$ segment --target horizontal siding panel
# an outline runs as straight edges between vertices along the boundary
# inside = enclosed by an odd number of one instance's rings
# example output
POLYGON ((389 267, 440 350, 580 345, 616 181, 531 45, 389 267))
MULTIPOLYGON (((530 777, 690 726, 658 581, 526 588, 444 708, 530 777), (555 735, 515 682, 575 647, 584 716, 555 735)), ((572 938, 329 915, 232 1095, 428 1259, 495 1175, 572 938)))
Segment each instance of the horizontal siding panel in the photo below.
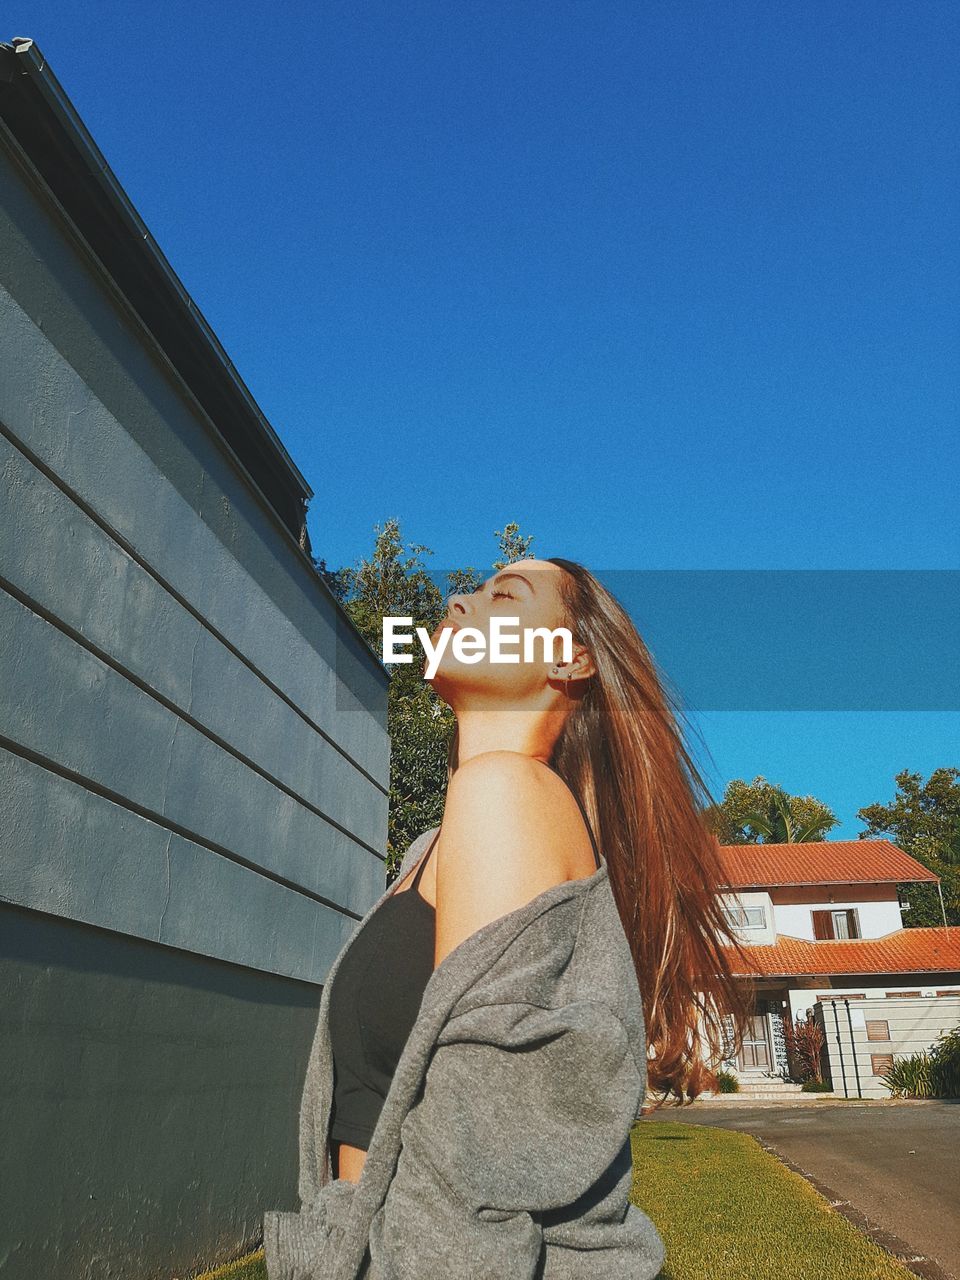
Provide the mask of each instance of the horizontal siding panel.
MULTIPOLYGON (((865 1027, 854 1024, 853 1034, 859 1049, 864 1050, 872 1038, 869 1028, 881 1019, 889 1034, 887 1038, 893 1043, 896 1054, 916 1052, 930 1047, 942 1031, 960 1024, 960 997, 918 997, 905 1000, 898 998, 871 997, 857 1009, 864 1015, 865 1027)), ((838 1007, 842 1046, 845 1062, 850 1059, 849 1027, 844 1009, 838 1007)), ((831 1036, 836 1036, 832 1010, 827 1010, 826 1025, 831 1036)))
POLYGON ((358 925, 354 919, 195 844, 34 763, 4 752, 2 783, 4 822, 0 826, 0 895, 20 905, 254 969, 322 984, 334 959, 358 925))
POLYGON ((0 317, 7 353, 0 388, 0 419, 18 440, 28 447, 185 599, 371 775, 386 784, 389 765, 389 738, 369 706, 385 706, 384 688, 370 662, 358 652, 361 642, 344 624, 335 605, 317 584, 316 594, 319 649, 305 637, 244 568, 232 550, 224 545, 7 292, 0 288, 0 317))
POLYGON ((830 1070, 834 1089, 849 1096, 888 1098, 891 1092, 879 1078, 886 1066, 932 1048, 942 1033, 960 1025, 960 998, 946 996, 938 999, 933 997, 895 998, 878 996, 858 1003, 854 1017, 859 1020, 862 1016, 865 1025, 848 1024, 844 1011, 840 1009, 839 1044, 832 1010, 819 1006, 818 1013, 826 1032, 825 1049, 830 1062, 830 1070), (882 1049, 876 1042, 883 1039, 882 1049))
POLYGON ((916 1041, 918 1047, 928 1042, 927 1038, 931 1033, 934 1037, 951 1025, 950 1018, 954 1016, 954 1026, 960 1019, 960 998, 955 998, 950 1006, 943 1000, 929 998, 923 1002, 927 1006, 933 1006, 929 1011, 925 1008, 913 1012, 912 1016, 907 1012, 889 1007, 885 1014, 890 1030, 891 1039, 901 1040, 905 1038, 916 1041), (952 1015, 948 1011, 951 1007, 956 1012, 952 1015))
POLYGON ((227 851, 362 914, 384 886, 383 860, 245 765, 19 601, 0 590, 0 638, 7 665, 0 695, 4 732, 20 746, 227 851))
POLYGON ((58 619, 279 781, 380 852, 385 852, 387 801, 385 793, 300 716, 138 563, 4 437, 0 435, 0 478, 6 498, 5 518, 0 526, 0 575, 58 619))

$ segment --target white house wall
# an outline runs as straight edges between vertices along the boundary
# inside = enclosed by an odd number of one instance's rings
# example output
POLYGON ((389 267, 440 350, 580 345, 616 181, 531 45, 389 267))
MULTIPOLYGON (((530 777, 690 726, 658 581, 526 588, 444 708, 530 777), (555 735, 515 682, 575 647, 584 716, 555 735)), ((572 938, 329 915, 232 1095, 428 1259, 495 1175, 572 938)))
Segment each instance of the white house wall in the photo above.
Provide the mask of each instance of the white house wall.
POLYGON ((776 940, 773 904, 769 892, 756 890, 734 893, 720 894, 721 900, 727 909, 738 905, 744 908, 753 907, 763 907, 765 926, 741 926, 732 930, 733 936, 738 938, 744 945, 772 945, 776 940))
POLYGON ((782 934, 814 940, 812 912, 816 910, 844 910, 852 908, 857 911, 863 937, 879 937, 904 927, 897 894, 897 885, 890 883, 840 883, 833 885, 776 886, 771 889, 777 928, 782 934))
POLYGON ((859 886, 790 886, 776 887, 771 890, 745 890, 720 895, 724 905, 729 908, 736 906, 764 908, 764 926, 739 926, 733 934, 746 945, 773 945, 779 934, 815 941, 812 911, 855 909, 862 938, 880 937, 902 928, 904 924, 895 885, 863 885, 859 886))
POLYGON ((814 941, 813 910, 833 910, 856 909, 861 938, 877 938, 901 929, 903 925, 899 904, 895 892, 890 900, 867 900, 855 897, 843 898, 837 897, 835 901, 828 901, 826 895, 811 897, 808 901, 789 903, 775 902, 773 908, 776 929, 778 933, 814 941))

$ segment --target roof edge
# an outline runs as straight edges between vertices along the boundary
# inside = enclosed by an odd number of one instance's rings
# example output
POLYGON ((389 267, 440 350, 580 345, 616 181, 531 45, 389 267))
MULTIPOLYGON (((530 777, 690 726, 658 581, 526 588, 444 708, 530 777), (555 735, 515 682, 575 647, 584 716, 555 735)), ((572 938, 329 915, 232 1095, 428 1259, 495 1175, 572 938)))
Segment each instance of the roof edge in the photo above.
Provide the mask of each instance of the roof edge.
POLYGON ((931 873, 929 877, 904 876, 892 878, 886 877, 866 876, 862 879, 823 880, 819 879, 810 879, 798 881, 766 881, 762 883, 744 882, 733 884, 724 884, 719 891, 724 892, 734 892, 744 890, 760 892, 771 889, 791 887, 805 887, 877 884, 924 883, 939 883, 941 878, 931 873))
MULTIPOLYGON (((283 471, 289 491, 300 499, 304 532, 306 504, 315 494, 239 374, 213 330, 186 289, 119 182, 36 43, 28 37, 15 37, 10 43, 0 43, 0 81, 4 90, 0 115, 103 266, 147 325, 192 391, 202 369, 201 360, 186 372, 157 329, 164 302, 167 324, 175 312, 199 340, 208 366, 217 368, 224 393, 233 401, 230 409, 244 413, 248 427, 262 437, 264 461, 272 454, 275 468, 283 471), (138 288, 125 287, 116 270, 121 257, 128 261, 139 259, 140 273, 127 272, 138 288), (52 163, 56 146, 72 151, 75 164, 69 176, 52 163), (27 96, 23 82, 28 80, 35 100, 20 112, 10 111, 9 93, 27 96), (109 236, 105 235, 104 214, 108 205, 114 216, 109 236), (146 292, 158 285, 167 294, 164 299, 151 299, 146 292), (114 248, 109 239, 120 232, 120 241, 114 248), (42 106, 46 120, 35 108, 42 106)), ((218 431, 225 434, 225 425, 214 412, 209 414, 218 431)), ((290 528, 290 510, 279 512, 290 528)), ((302 530, 291 529, 300 540, 302 530)))

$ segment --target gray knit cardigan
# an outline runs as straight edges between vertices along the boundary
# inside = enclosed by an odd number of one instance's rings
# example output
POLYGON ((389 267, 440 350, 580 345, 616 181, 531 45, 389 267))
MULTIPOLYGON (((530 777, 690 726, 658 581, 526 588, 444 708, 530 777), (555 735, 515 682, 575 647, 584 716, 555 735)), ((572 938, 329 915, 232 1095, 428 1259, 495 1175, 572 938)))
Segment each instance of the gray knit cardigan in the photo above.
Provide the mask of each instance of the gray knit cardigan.
MULTIPOLYGON (((485 925, 448 953, 432 973, 378 1120, 358 1183, 333 1178, 328 1136, 334 1080, 328 1014, 330 988, 349 945, 393 890, 391 885, 364 917, 327 974, 305 1079, 300 1118, 299 1212, 269 1211, 263 1217, 268 1280, 653 1280, 663 1265, 665 1248, 651 1219, 628 1200, 632 1180, 630 1130, 640 1115, 646 1088, 646 1043, 640 990, 604 862, 591 876, 554 885, 523 906, 485 925)), ((400 868, 404 876, 427 851, 436 827, 411 843, 400 868)))

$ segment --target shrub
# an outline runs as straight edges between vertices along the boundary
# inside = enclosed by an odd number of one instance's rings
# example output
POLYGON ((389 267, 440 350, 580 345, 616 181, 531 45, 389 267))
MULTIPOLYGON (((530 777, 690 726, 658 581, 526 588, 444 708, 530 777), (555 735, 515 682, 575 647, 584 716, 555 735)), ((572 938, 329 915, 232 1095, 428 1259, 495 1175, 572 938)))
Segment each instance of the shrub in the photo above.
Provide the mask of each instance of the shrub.
POLYGON ((930 1057, 925 1050, 910 1056, 895 1060, 892 1066, 880 1078, 883 1084, 890 1089, 892 1096, 921 1098, 933 1096, 932 1090, 930 1057))
POLYGON ((738 1078, 730 1072, 725 1070, 719 1070, 716 1074, 716 1092, 721 1093, 735 1093, 740 1091, 740 1084, 738 1078))
POLYGON ((828 1092, 832 1091, 832 1086, 828 1082, 808 1080, 801 1085, 801 1091, 808 1092, 828 1092))
POLYGON ((806 1017, 798 1014, 794 1023, 784 1014, 783 1025, 790 1077, 796 1082, 803 1082, 807 1081, 820 1082, 822 1078, 820 1062, 824 1039, 824 1033, 812 1016, 806 1017))
POLYGON ((892 1096, 922 1098, 941 1097, 960 1098, 960 1025, 942 1034, 929 1051, 922 1051, 896 1061, 880 1079, 890 1089, 892 1096))
POLYGON ((931 1080, 937 1097, 960 1098, 960 1024, 949 1031, 941 1034, 930 1053, 931 1063, 931 1080))

